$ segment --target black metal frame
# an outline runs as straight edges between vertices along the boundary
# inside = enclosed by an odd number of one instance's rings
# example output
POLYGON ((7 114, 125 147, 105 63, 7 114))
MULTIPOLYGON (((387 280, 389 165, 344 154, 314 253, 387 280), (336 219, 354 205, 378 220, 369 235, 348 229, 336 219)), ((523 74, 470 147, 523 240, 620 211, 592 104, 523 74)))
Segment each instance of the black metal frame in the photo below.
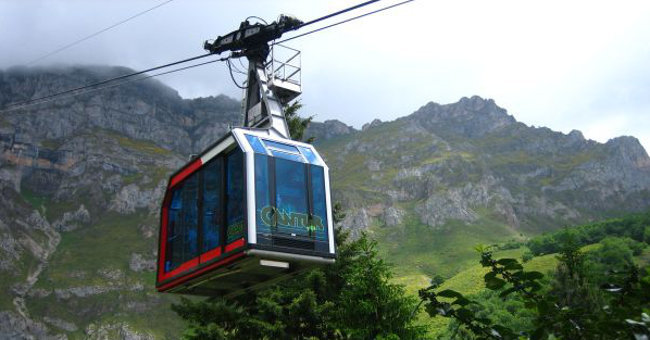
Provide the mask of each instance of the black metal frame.
MULTIPOLYGON (((200 168, 196 170, 195 174, 199 176, 198 181, 198 207, 197 226, 198 258, 204 253, 203 248, 203 218, 202 213, 203 199, 203 174, 202 170, 213 162, 219 162, 221 171, 221 188, 220 216, 222 223, 220 230, 220 238, 218 247, 221 247, 221 255, 202 263, 199 261, 198 265, 187 271, 159 282, 157 282, 157 286, 161 286, 190 274, 214 263, 225 259, 234 254, 249 249, 248 234, 247 199, 247 178, 246 173, 247 169, 245 156, 246 154, 235 139, 235 143, 222 151, 207 163, 202 164, 200 168), (226 250, 227 242, 227 185, 226 187, 227 179, 226 156, 236 150, 242 151, 242 165, 243 191, 242 200, 243 230, 244 246, 227 252, 226 250)), ((173 187, 168 187, 160 211, 160 224, 162 227, 163 211, 164 207, 169 205, 171 198, 168 198, 171 194, 173 187)), ((202 152, 201 156, 205 154, 222 142, 228 137, 233 135, 230 133, 225 136, 202 152)), ((187 164, 172 174, 169 178, 168 182, 192 163, 188 162, 187 164)), ((167 240, 162 240, 162 233, 159 231, 158 246, 159 255, 162 250, 162 242, 167 242, 167 240)), ((175 185, 174 188, 183 184, 192 174, 175 185)), ((160 267, 160 263, 157 263, 156 279, 159 277, 160 267)), ((169 250, 167 250, 165 255, 167 256, 169 250)), ((167 259, 162 259, 163 263, 167 259)))

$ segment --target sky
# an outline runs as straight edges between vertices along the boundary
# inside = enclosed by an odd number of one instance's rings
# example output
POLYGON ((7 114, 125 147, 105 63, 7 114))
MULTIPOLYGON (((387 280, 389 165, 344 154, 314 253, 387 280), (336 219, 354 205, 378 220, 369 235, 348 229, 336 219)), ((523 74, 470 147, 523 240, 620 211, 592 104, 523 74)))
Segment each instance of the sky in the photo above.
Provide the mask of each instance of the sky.
MULTIPOLYGON (((566 133, 574 129, 581 130, 586 138, 602 142, 621 135, 634 135, 650 151, 650 1, 468 1, 417 0, 402 6, 291 41, 286 44, 301 51, 304 113, 316 115, 316 120, 337 119, 358 128, 376 118, 386 121, 410 114, 428 102, 449 103, 474 95, 493 99, 518 120, 528 125, 543 126, 566 133)), ((32 65, 45 66, 56 64, 104 64, 126 66, 138 70, 205 53, 203 42, 236 29, 241 21, 252 15, 273 21, 281 14, 290 14, 307 21, 355 4, 362 0, 263 0, 229 1, 174 0, 156 9, 32 65)), ((25 64, 54 50, 163 2, 159 0, 0 0, 0 69, 25 64)), ((222 94, 240 99, 243 93, 231 81, 224 63, 214 64, 158 78, 177 90, 185 98, 222 94)), ((399 1, 383 0, 365 8, 323 23, 327 24, 399 1)))

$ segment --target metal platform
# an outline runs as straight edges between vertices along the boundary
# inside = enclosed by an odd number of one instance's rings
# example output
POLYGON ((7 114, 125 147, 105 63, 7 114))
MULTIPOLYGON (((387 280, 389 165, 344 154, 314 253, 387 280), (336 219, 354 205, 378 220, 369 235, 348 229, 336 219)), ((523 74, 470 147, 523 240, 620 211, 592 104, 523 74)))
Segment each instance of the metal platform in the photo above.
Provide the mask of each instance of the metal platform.
POLYGON ((276 44, 271 48, 270 57, 265 66, 267 75, 269 80, 269 88, 275 93, 279 100, 283 105, 298 97, 301 93, 301 51, 281 44, 276 44))

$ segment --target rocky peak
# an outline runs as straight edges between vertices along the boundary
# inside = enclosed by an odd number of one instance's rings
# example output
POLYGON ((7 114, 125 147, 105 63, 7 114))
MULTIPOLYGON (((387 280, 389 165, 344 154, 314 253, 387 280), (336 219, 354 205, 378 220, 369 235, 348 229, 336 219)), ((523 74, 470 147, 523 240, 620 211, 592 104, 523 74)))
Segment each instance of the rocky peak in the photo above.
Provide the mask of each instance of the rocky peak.
MULTIPOLYGON (((131 73, 136 71, 125 67, 107 66, 86 66, 77 65, 73 66, 22 67, 14 67, 4 71, 0 71, 0 86, 1 90, 0 104, 5 104, 37 98, 72 88, 94 83, 107 79, 131 73)), ((179 92, 154 79, 141 82, 139 87, 142 92, 156 94, 157 99, 164 98, 166 102, 180 100, 179 92)), ((65 102, 70 102, 74 99, 69 99, 65 102)), ((132 88, 130 83, 127 87, 132 88)))
POLYGON ((362 131, 364 131, 371 128, 375 127, 383 123, 380 119, 375 119, 368 123, 364 124, 362 127, 362 131))
MULTIPOLYGON (((29 135, 24 142, 38 145, 42 141, 66 138, 81 134, 91 134, 97 129, 110 130, 134 139, 151 141, 162 147, 182 152, 198 152, 227 131, 229 125, 237 125, 240 120, 238 101, 222 96, 183 100, 175 90, 154 79, 147 79, 122 86, 62 99, 43 105, 36 105, 10 112, 3 117, 5 124, 11 127, 11 131, 0 131, 3 135, 7 132, 7 138, 16 139, 22 135, 29 135)), ((48 95, 132 72, 132 70, 121 67, 93 66, 62 66, 58 67, 38 68, 19 67, 0 72, 0 106, 48 95)))
POLYGON ((585 140, 584 136, 581 131, 573 129, 568 135, 567 135, 570 139, 578 141, 583 141, 585 140))
POLYGON ((443 105, 431 102, 420 108, 413 114, 410 117, 417 120, 419 124, 426 128, 430 131, 443 136, 453 136, 473 138, 481 137, 486 134, 507 126, 517 123, 513 116, 508 115, 506 110, 500 107, 491 99, 484 99, 478 96, 473 96, 470 98, 464 97, 455 103, 443 105))
POLYGON ((305 133, 305 137, 315 137, 317 141, 322 141, 336 137, 346 135, 352 133, 356 131, 353 127, 349 126, 338 120, 326 120, 323 122, 312 122, 305 133))
POLYGON ((484 99, 479 96, 475 95, 469 98, 467 97, 463 97, 456 103, 463 106, 469 110, 481 112, 480 111, 486 110, 484 111, 490 111, 498 108, 493 99, 484 99))
POLYGON ((650 171, 650 159, 646 151, 637 138, 630 136, 621 136, 609 140, 605 145, 609 149, 610 153, 609 153, 616 161, 626 165, 629 165, 641 169, 650 171))

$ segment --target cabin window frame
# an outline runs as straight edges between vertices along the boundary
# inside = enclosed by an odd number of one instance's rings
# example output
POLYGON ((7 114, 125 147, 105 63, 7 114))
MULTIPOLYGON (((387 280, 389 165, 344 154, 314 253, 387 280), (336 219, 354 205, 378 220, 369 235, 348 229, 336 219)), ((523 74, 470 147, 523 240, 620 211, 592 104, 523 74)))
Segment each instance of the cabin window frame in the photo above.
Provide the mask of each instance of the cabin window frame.
POLYGON ((229 256, 236 251, 240 251, 245 242, 248 226, 246 210, 246 198, 247 194, 246 181, 246 166, 245 153, 239 146, 235 144, 200 166, 197 170, 177 183, 167 191, 168 199, 165 200, 166 220, 167 233, 166 239, 161 241, 165 242, 165 252, 162 267, 162 281, 166 281, 229 256), (168 260, 173 254, 172 244, 169 240, 171 233, 170 219, 172 211, 173 194, 178 190, 183 190, 186 182, 195 178, 197 182, 196 187, 197 196, 196 201, 196 224, 193 229, 196 229, 196 254, 173 267, 168 267, 168 260), (217 218, 218 237, 217 244, 208 250, 204 243, 205 233, 204 217, 205 217, 204 205, 205 174, 215 163, 219 163, 214 169, 219 173, 217 177, 219 182, 217 190, 219 192, 217 218), (227 241, 228 221, 228 204, 229 200, 228 193, 228 161, 230 156, 237 152, 241 153, 238 162, 233 168, 239 171, 240 181, 239 186, 240 190, 239 197, 241 201, 238 208, 241 218, 242 230, 238 233, 239 237, 231 242, 227 241))
POLYGON ((281 158, 274 155, 264 154, 258 152, 254 152, 254 166, 255 217, 256 233, 258 238, 269 236, 274 237, 278 236, 283 237, 299 237, 303 239, 307 238, 325 245, 326 251, 314 249, 315 251, 322 252, 329 252, 329 242, 330 238, 328 220, 326 178, 326 169, 321 165, 281 158), (263 202, 268 202, 269 206, 275 209, 279 209, 277 201, 278 195, 277 170, 277 162, 286 162, 293 166, 302 167, 305 178, 302 196, 304 197, 306 209, 305 213, 308 215, 308 222, 310 225, 316 211, 314 196, 316 191, 314 187, 313 174, 316 167, 320 172, 323 178, 319 181, 322 185, 322 189, 318 190, 322 196, 318 202, 322 202, 323 207, 319 207, 323 216, 319 216, 321 219, 322 229, 321 233, 322 237, 319 238, 317 232, 313 237, 310 230, 304 232, 308 235, 303 235, 298 233, 282 232, 278 232, 277 223, 275 228, 265 223, 259 224, 263 220, 262 211, 265 207, 259 205, 263 202), (260 180, 259 176, 265 174, 267 178, 264 180, 260 180), (266 171, 260 171, 262 166, 266 167, 266 171), (265 185, 265 188, 259 188, 259 184, 265 185), (263 199, 260 195, 266 196, 263 199))

